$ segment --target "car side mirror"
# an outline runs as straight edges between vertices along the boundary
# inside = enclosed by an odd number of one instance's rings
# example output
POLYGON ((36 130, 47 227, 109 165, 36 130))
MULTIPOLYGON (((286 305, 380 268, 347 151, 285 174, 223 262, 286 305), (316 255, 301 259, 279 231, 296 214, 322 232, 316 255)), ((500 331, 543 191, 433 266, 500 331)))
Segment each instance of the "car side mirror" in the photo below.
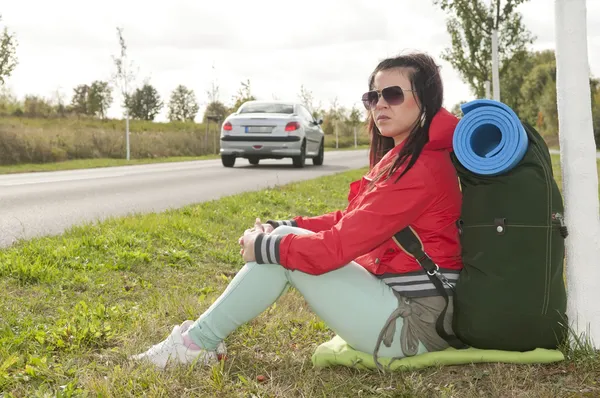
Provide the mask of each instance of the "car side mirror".
POLYGON ((322 125, 323 123, 323 119, 321 118, 319 118, 316 122, 317 125, 322 125))

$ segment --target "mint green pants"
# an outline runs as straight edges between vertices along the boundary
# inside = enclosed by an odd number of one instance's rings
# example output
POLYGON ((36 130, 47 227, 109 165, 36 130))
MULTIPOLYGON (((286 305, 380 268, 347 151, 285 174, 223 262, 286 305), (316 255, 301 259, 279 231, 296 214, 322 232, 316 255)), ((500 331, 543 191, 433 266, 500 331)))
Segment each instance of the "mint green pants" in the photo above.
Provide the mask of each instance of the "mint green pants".
MULTIPOLYGON (((246 264, 236 275, 221 295, 194 323, 189 330, 190 337, 198 345, 209 350, 214 350, 221 341, 243 324, 252 320, 272 305, 290 286, 294 286, 302 295, 313 312, 326 323, 328 327, 355 349, 367 353, 373 353, 380 332, 391 313, 397 308, 398 302, 390 287, 359 265, 352 262, 341 268, 321 275, 312 275, 297 271, 290 271, 277 264, 259 264, 252 262, 246 264)), ((399 317, 396 323, 396 334, 390 348, 381 343, 379 357, 399 357, 404 356, 399 342, 403 319, 399 317)), ((280 235, 291 234, 309 234, 313 232, 295 227, 281 226, 271 233, 280 235)), ((419 353, 426 352, 424 346, 419 343, 419 353)))

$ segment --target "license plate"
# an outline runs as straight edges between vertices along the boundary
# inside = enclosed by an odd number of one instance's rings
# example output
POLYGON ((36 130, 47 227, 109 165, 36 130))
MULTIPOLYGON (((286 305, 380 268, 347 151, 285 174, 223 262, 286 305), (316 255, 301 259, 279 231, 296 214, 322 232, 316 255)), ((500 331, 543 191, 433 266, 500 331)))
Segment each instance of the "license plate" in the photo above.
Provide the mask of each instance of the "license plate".
POLYGON ((248 133, 271 133, 273 128, 272 126, 245 126, 245 132, 248 133))

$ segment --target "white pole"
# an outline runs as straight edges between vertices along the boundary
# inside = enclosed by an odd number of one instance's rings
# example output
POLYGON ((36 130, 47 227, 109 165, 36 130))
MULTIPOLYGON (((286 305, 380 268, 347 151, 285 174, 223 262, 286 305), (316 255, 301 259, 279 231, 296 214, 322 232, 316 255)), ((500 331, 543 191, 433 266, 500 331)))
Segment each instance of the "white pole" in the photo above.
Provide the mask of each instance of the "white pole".
POLYGON ((126 156, 128 162, 130 159, 130 141, 129 122, 129 113, 127 109, 126 112, 126 150, 127 152, 126 156))
POLYGON ((557 77, 557 99, 559 122, 559 138, 565 202, 565 217, 570 234, 566 241, 567 261, 566 271, 567 277, 568 306, 567 313, 571 325, 578 336, 585 334, 597 350, 600 343, 600 264, 600 222, 598 192, 598 175, 596 167, 596 153, 593 135, 587 43, 586 0, 555 0, 555 25, 557 77))
MULTIPOLYGON (((125 104, 126 122, 126 158, 128 162, 130 159, 130 142, 129 121, 129 110, 127 104, 125 104)), ((124 80, 125 94, 127 95, 128 91, 127 84, 127 78, 126 59, 125 57, 125 62, 123 63, 124 73, 124 80)))
POLYGON ((493 91, 493 99, 496 101, 500 101, 500 90, 499 67, 498 42, 498 33, 497 29, 493 29, 492 34, 492 69, 493 91))
POLYGON ((491 90, 491 85, 490 81, 486 81, 485 84, 485 98, 488 99, 492 99, 491 90))

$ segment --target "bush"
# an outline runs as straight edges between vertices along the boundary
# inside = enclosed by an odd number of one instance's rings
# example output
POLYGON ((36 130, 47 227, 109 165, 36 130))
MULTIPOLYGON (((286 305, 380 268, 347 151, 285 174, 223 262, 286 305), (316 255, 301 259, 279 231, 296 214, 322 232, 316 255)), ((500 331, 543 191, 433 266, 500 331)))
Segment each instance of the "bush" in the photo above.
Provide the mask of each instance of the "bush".
MULTIPOLYGON (((0 119, 0 164, 6 165, 24 163, 45 163, 76 159, 105 158, 125 158, 125 122, 112 120, 106 122, 84 118, 48 119, 32 119, 9 117, 0 119)), ((175 156, 200 156, 215 152, 214 139, 217 132, 216 126, 212 124, 206 144, 205 129, 203 125, 192 123, 150 123, 131 120, 130 129, 130 146, 132 158, 149 158, 175 156)))
MULTIPOLYGON (((24 163, 46 163, 78 159, 105 158, 125 158, 125 122, 121 120, 102 120, 72 116, 67 118, 30 118, 4 117, 0 118, 0 164, 9 165, 24 163)), ((135 159, 184 156, 199 156, 218 153, 218 139, 219 129, 213 122, 209 126, 208 136, 204 124, 185 122, 161 123, 133 120, 130 123, 130 143, 131 157, 135 159)), ((343 134, 339 134, 338 148, 350 147, 354 145, 354 136, 343 129, 343 134)), ((368 136, 358 127, 359 136, 358 145, 368 144, 368 136)), ((325 142, 326 147, 335 148, 335 135, 326 135, 325 142)), ((37 113, 44 107, 37 107, 37 113)))

